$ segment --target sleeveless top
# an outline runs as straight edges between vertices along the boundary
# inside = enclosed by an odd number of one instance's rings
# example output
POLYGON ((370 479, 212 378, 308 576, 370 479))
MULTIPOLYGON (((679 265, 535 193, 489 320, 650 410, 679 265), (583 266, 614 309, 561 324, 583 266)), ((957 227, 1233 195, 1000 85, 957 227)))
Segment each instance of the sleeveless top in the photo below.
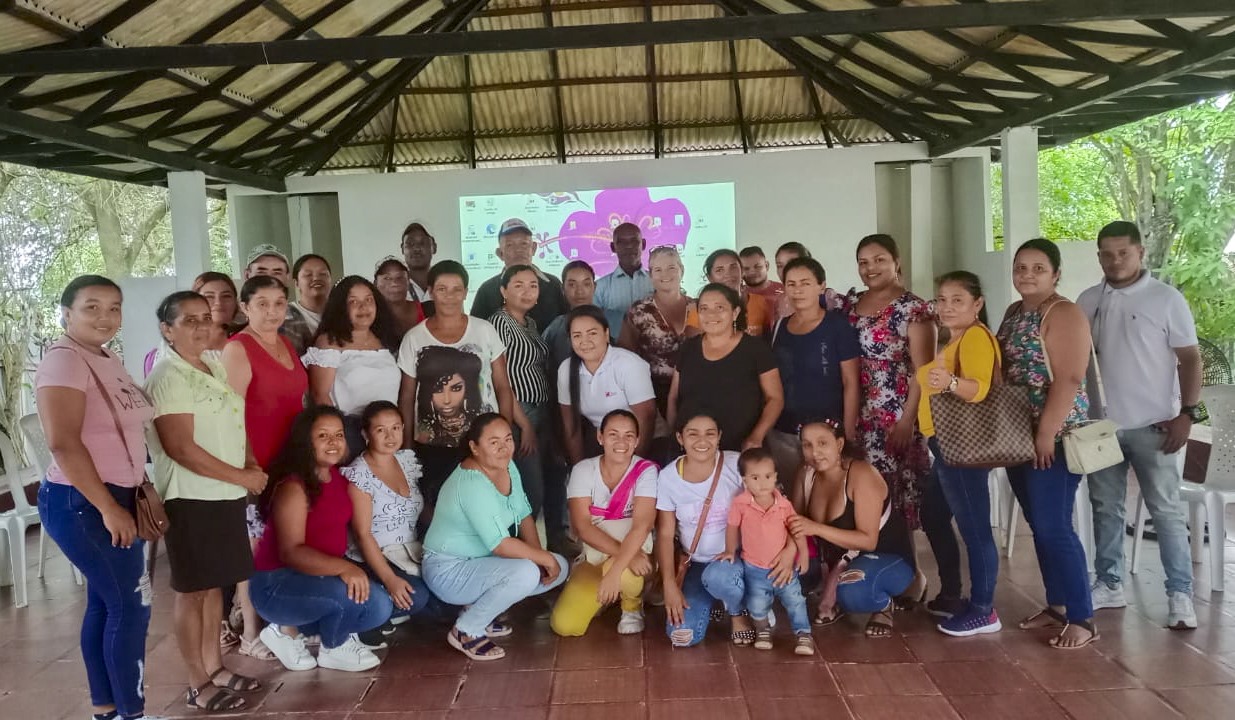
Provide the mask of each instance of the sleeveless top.
MULTIPOLYGON (((914 557, 907 527, 902 514, 891 512, 891 494, 889 493, 883 504, 880 529, 875 550, 870 552, 894 555, 911 562, 914 557)), ((849 472, 852 466, 852 460, 846 470, 843 487, 845 506, 840 515, 823 523, 829 526, 841 530, 856 530, 855 504, 848 493, 849 472)), ((843 557, 853 558, 863 553, 821 540, 821 554, 830 566, 843 557)), ((808 509, 814 482, 814 468, 809 468, 804 480, 804 493, 808 509)))
POLYGON ((305 368, 289 340, 279 334, 279 339, 284 345, 292 359, 292 368, 285 367, 265 349, 257 339, 244 331, 232 337, 228 342, 239 342, 244 348, 250 364, 252 377, 245 396, 245 419, 247 435, 258 465, 267 469, 285 442, 293 421, 304 407, 304 399, 308 389, 308 380, 305 368))
MULTIPOLYGON (((304 544, 313 549, 333 557, 344 558, 348 545, 348 528, 354 511, 348 491, 348 481, 336 466, 330 470, 331 481, 321 485, 318 497, 312 501, 306 517, 304 544)), ((280 558, 275 513, 269 512, 266 519, 266 527, 254 555, 254 568, 258 571, 273 571, 284 567, 280 558)), ((299 477, 290 476, 281 481, 303 484, 299 477)))
MULTIPOLYGON (((1002 357, 1004 381, 1009 384, 1027 387, 1035 424, 1045 406, 1051 381, 1043 349, 1043 339, 1041 331, 1043 316, 1041 309, 1026 310, 1018 303, 1017 310, 1003 321, 998 332, 1002 357)), ((1060 432, 1088 423, 1089 403, 1084 383, 1076 390, 1071 409, 1064 421, 1060 432)), ((1053 303, 1046 308, 1049 315, 1053 303)))

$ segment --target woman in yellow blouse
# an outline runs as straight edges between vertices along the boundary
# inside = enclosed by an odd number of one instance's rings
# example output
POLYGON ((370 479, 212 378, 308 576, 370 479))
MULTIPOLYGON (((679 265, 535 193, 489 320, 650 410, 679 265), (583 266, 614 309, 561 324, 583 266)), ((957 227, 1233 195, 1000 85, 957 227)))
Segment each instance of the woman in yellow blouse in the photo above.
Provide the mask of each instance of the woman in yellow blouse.
POLYGON ((949 332, 950 340, 939 352, 934 361, 918 368, 910 396, 918 396, 918 424, 932 451, 939 483, 966 546, 970 572, 971 596, 967 607, 939 622, 938 629, 945 634, 958 637, 997 632, 1003 627, 993 606, 998 569, 998 553, 990 526, 990 501, 987 470, 949 466, 943 459, 937 440, 930 405, 930 396, 941 393, 951 393, 968 402, 980 402, 986 398, 1000 361, 998 342, 986 325, 984 301, 980 281, 976 275, 962 270, 942 275, 938 283, 936 310, 940 323, 949 332))

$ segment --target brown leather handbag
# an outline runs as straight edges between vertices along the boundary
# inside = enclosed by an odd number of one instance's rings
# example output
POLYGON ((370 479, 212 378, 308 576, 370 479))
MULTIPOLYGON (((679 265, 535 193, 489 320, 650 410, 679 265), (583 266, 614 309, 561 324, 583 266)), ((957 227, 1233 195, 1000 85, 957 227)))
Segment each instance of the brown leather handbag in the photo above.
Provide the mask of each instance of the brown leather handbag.
POLYGON ((679 554, 675 570, 675 581, 678 588, 682 588, 692 557, 695 552, 700 541, 703 529, 711 508, 723 467, 724 461, 723 450, 717 459, 717 463, 709 491, 707 495, 699 518, 694 536, 688 551, 683 554, 679 554))

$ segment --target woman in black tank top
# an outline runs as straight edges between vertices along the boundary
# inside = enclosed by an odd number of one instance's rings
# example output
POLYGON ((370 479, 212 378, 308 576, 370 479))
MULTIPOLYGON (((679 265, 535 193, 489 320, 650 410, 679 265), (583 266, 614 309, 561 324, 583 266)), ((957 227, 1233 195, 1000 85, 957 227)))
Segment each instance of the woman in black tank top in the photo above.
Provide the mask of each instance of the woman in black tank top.
POLYGON ((871 464, 844 456, 844 432, 838 422, 823 420, 803 424, 799 433, 805 462, 790 493, 799 515, 790 522, 793 535, 818 538, 825 571, 822 597, 816 622, 824 625, 847 613, 871 613, 866 630, 867 637, 886 637, 891 634, 894 599, 903 596, 918 601, 926 594, 925 577, 914 568, 912 550, 907 529, 900 514, 891 512, 887 485, 871 464))

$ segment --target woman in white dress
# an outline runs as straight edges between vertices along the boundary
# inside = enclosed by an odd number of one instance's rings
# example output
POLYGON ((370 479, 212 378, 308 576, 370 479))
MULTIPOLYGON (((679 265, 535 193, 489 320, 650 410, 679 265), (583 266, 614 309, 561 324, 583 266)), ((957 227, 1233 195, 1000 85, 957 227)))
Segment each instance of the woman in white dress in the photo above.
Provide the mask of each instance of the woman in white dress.
POLYGON ((400 341, 394 317, 388 305, 370 281, 354 274, 343 279, 332 290, 326 304, 315 341, 302 357, 308 372, 311 398, 315 404, 335 406, 345 414, 349 459, 355 457, 365 448, 359 416, 370 403, 380 400, 397 401, 401 374, 395 358, 400 341))

